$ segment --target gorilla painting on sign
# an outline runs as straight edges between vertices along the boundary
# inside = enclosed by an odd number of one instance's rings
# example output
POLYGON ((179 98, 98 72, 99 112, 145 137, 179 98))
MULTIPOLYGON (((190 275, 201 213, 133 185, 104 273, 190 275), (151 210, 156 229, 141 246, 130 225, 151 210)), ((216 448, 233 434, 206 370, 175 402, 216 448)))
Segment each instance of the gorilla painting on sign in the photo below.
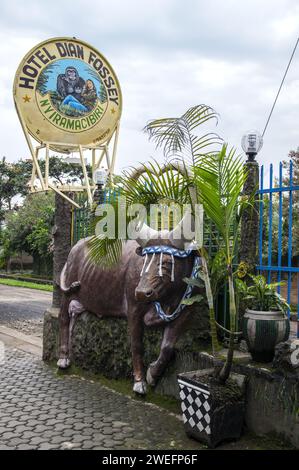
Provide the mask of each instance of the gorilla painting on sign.
POLYGON ((74 67, 67 67, 64 74, 59 74, 57 78, 57 91, 59 95, 63 98, 62 105, 68 105, 76 110, 86 112, 87 108, 82 103, 82 94, 85 84, 85 82, 83 78, 79 76, 77 69, 74 67))
POLYGON ((44 69, 38 83, 38 91, 42 94, 49 93, 52 104, 56 110, 66 116, 79 117, 86 115, 94 110, 98 102, 101 103, 107 99, 103 92, 105 90, 101 79, 90 66, 85 63, 78 60, 63 59, 55 62, 44 69))
POLYGON ((64 74, 59 74, 57 78, 57 90, 60 95, 64 98, 68 95, 72 95, 76 98, 80 98, 84 87, 85 83, 84 79, 80 77, 76 68, 74 67, 67 67, 64 74))

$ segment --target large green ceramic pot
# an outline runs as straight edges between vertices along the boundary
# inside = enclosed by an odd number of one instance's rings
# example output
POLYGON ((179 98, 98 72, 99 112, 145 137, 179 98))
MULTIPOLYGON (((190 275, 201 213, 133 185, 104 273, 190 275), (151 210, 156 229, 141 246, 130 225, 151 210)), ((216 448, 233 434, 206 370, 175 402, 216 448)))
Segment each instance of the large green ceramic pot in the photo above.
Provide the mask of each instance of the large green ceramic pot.
POLYGON ((256 311, 247 309, 243 319, 243 332, 248 348, 253 360, 257 362, 271 362, 274 356, 275 346, 280 342, 286 341, 289 337, 290 329, 290 322, 283 312, 279 311, 256 311))

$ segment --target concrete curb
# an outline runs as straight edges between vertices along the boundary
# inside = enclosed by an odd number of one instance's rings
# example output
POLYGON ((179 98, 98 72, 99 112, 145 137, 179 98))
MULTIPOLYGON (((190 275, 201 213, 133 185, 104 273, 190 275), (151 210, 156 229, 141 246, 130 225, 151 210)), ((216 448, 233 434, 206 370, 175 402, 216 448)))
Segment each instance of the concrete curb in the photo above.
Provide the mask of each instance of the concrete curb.
POLYGON ((0 328, 0 339, 5 345, 27 352, 39 357, 43 356, 42 355, 42 339, 29 335, 25 335, 17 330, 1 325, 0 328))

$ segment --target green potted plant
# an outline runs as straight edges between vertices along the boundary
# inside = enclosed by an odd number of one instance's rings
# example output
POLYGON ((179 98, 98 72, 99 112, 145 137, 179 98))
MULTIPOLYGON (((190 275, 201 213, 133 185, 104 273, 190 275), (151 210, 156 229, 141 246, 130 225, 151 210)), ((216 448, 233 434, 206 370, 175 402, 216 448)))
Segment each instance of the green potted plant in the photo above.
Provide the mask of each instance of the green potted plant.
POLYGON ((225 145, 219 153, 205 157, 199 166, 193 169, 195 176, 194 180, 206 214, 211 220, 219 233, 218 242, 218 249, 225 264, 225 277, 228 283, 229 299, 230 326, 227 332, 229 336, 229 343, 226 357, 223 365, 219 366, 216 361, 213 369, 190 372, 179 374, 178 378, 184 423, 187 434, 191 436, 213 448, 223 440, 240 438, 242 430, 245 408, 245 377, 238 374, 231 373, 238 322, 238 311, 236 307, 236 297, 235 282, 233 274, 233 261, 238 233, 238 227, 244 209, 251 201, 239 197, 246 178, 246 173, 240 158, 235 155, 234 151, 228 151, 225 145), (232 234, 232 224, 235 228, 235 233, 232 234))
POLYGON ((251 281, 250 286, 238 278, 237 285, 239 293, 244 302, 246 302, 247 308, 243 318, 243 334, 250 352, 253 360, 257 362, 272 362, 275 351, 275 346, 280 342, 287 341, 290 331, 290 325, 287 313, 291 307, 286 301, 276 290, 277 287, 283 285, 284 282, 268 284, 264 276, 260 275, 255 276, 249 275, 251 281))

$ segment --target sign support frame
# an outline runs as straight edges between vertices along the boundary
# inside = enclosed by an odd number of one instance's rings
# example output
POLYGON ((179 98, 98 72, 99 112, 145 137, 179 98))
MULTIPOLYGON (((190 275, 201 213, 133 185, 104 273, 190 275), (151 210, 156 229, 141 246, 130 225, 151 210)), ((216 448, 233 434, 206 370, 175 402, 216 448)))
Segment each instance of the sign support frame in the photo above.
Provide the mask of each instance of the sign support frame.
POLYGON ((84 186, 74 185, 66 185, 56 186, 49 181, 49 169, 50 147, 54 145, 58 151, 60 146, 65 146, 65 143, 59 142, 42 142, 35 146, 33 144, 28 130, 16 101, 15 105, 22 129, 30 151, 32 160, 32 171, 30 183, 30 192, 32 193, 48 191, 50 189, 54 191, 64 198, 76 208, 81 208, 76 202, 67 196, 64 192, 77 192, 87 190, 88 202, 91 208, 93 204, 92 192, 96 187, 94 176, 94 171, 98 168, 105 157, 107 166, 107 173, 113 183, 113 178, 119 133, 120 122, 119 120, 112 134, 106 142, 100 145, 88 145, 68 144, 68 146, 74 148, 74 152, 79 153, 84 179, 84 186), (92 183, 91 185, 88 177, 84 155, 84 150, 92 150, 92 183), (43 176, 39 163, 39 158, 41 150, 45 150, 45 173, 43 176), (40 182, 42 188, 37 188, 35 185, 36 176, 40 182), (110 143, 112 148, 112 155, 110 154, 109 147, 110 143), (97 157, 97 151, 100 151, 100 155, 97 157))

